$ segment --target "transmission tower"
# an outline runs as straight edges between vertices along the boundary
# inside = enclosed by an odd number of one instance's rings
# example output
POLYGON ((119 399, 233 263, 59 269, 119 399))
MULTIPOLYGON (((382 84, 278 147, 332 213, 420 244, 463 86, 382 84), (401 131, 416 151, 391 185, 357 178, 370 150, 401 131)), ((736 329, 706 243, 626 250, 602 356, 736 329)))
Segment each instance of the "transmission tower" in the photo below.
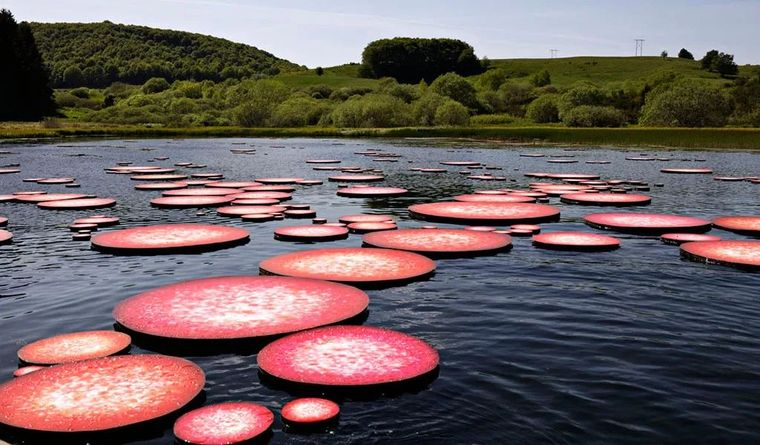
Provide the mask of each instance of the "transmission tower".
POLYGON ((559 50, 557 49, 550 49, 550 55, 552 59, 557 58, 557 57, 559 50))
POLYGON ((643 56, 645 39, 635 39, 635 45, 636 43, 635 52, 635 56, 643 56))

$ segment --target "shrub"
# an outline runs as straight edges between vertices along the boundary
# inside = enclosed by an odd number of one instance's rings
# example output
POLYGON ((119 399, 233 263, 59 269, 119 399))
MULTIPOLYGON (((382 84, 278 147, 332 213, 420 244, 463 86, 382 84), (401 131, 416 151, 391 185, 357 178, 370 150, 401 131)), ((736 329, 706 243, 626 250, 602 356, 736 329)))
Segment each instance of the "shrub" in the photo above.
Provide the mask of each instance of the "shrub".
POLYGON ((287 99, 289 92, 285 85, 280 82, 271 80, 247 80, 230 89, 228 93, 228 104, 236 105, 232 111, 233 120, 239 125, 247 127, 258 126, 266 126, 275 108, 287 99))
POLYGON ((90 93, 89 89, 84 87, 80 87, 80 88, 71 89, 69 93, 77 97, 82 99, 86 99, 90 97, 90 93))
POLYGON ((405 126, 410 123, 409 105, 396 97, 380 94, 369 94, 364 96, 354 97, 338 105, 331 114, 332 121, 336 126, 353 128, 368 127, 372 128, 405 126))
POLYGON ((528 105, 526 112, 526 117, 532 121, 538 123, 554 123, 559 122, 559 96, 551 94, 547 95, 541 96, 528 105))
POLYGON ((514 116, 507 114, 488 114, 486 115, 480 115, 474 116, 470 118, 470 124, 475 125, 507 125, 515 123, 517 120, 514 116))
POLYGON ((448 73, 436 78, 429 87, 430 91, 449 98, 471 108, 476 108, 478 105, 475 88, 469 81, 457 74, 453 73, 448 73))
POLYGON ((271 121, 272 125, 276 127, 298 127, 317 124, 325 113, 329 110, 328 106, 323 103, 311 98, 303 97, 293 97, 278 105, 274 110, 271 121))
POLYGON ((370 93, 374 91, 372 88, 366 87, 345 87, 340 89, 339 89, 332 92, 329 97, 330 100, 345 101, 350 98, 354 96, 362 96, 370 93))
POLYGON ((434 125, 436 113, 438 109, 447 99, 439 94, 428 92, 422 96, 419 100, 415 101, 412 106, 412 118, 415 125, 428 126, 434 125))
POLYGON ((503 69, 500 68, 496 69, 491 69, 480 75, 477 81, 477 85, 484 90, 496 91, 509 78, 509 73, 503 69))
POLYGON ((525 106, 532 102, 536 97, 535 90, 528 84, 513 82, 507 82, 500 87, 498 93, 500 101, 500 105, 494 110, 498 112, 506 112, 513 115, 523 116, 525 112, 525 106))
POLYGON ((613 107, 605 106, 581 105, 565 112, 562 119, 567 126, 574 127, 621 127, 625 122, 625 115, 619 110, 613 107))
POLYGON ((153 94, 162 92, 170 88, 169 83, 164 78, 154 77, 145 82, 142 87, 142 92, 145 94, 153 94))
POLYGON ((538 87, 543 87, 551 84, 551 78, 550 74, 548 70, 545 69, 541 71, 536 73, 531 77, 530 82, 533 86, 538 87))
POLYGON ((582 83, 574 86, 563 94, 559 103, 560 118, 564 121, 564 113, 580 106, 602 106, 606 104, 606 96, 603 90, 593 84, 582 83))
POLYGON ((731 113, 731 106, 728 99, 721 90, 698 81, 681 81, 668 89, 650 93, 647 98, 641 114, 640 123, 645 125, 656 126, 691 127, 719 127, 725 125, 727 118, 731 113))
POLYGON ((434 121, 435 124, 441 126, 460 126, 467 125, 469 122, 470 116, 468 108, 456 101, 448 99, 436 109, 434 121))

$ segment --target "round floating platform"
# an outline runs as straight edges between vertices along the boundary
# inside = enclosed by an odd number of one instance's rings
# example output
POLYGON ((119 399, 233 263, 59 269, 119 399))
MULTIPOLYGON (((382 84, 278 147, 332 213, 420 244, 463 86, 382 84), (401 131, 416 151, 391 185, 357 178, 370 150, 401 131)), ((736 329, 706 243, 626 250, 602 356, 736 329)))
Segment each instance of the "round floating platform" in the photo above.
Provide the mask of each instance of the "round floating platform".
POLYGON ((688 242, 718 241, 723 240, 719 237, 710 235, 689 233, 667 233, 660 236, 660 240, 666 244, 679 245, 688 242))
POLYGON ((532 239, 535 246, 549 249, 560 250, 595 251, 607 251, 616 249, 620 247, 620 241, 616 238, 604 235, 573 231, 560 231, 534 235, 532 239))
POLYGON ((236 200, 243 199, 275 199, 279 201, 283 201, 292 199, 292 195, 286 192, 268 191, 249 191, 241 193, 239 192, 233 196, 236 200))
POLYGON ((242 215, 241 218, 243 221, 250 222, 264 222, 271 221, 275 219, 275 214, 248 214, 246 215, 242 215))
POLYGON ((448 170, 440 168, 421 168, 417 171, 424 173, 446 173, 449 171, 448 170))
POLYGON ((331 182, 373 182, 384 181, 386 177, 379 175, 340 175, 336 176, 332 176, 327 179, 331 182))
POLYGON ((246 187, 242 189, 246 192, 262 192, 267 191, 280 192, 291 193, 295 191, 295 188, 289 185, 261 185, 263 186, 250 187, 246 187))
POLYGON ((197 251, 212 250, 244 243, 249 240, 250 235, 245 229, 216 225, 188 224, 168 224, 126 229, 100 234, 93 238, 92 247, 97 250, 115 253, 136 254, 158 254, 170 252, 197 251))
POLYGON ((19 173, 22 171, 20 169, 6 168, 0 168, 0 174, 14 174, 19 173))
POLYGON ((320 242, 338 240, 347 238, 349 231, 347 228, 311 224, 313 225, 284 227, 277 228, 274 233, 274 237, 279 240, 288 241, 320 242))
POLYGON ((87 231, 96 231, 98 228, 97 224, 94 224, 91 223, 87 224, 71 224, 69 227, 70 231, 74 232, 87 231))
POLYGON ((393 222, 394 220, 392 216, 384 215, 358 214, 356 215, 348 215, 339 217, 339 222, 345 224, 349 224, 359 222, 393 222))
POLYGON ((297 184, 296 183, 305 179, 306 178, 302 178, 292 177, 291 178, 285 177, 277 177, 275 178, 257 178, 256 181, 261 184, 272 185, 297 184))
POLYGON ((599 213, 587 215, 584 219, 587 225, 599 229, 610 230, 627 233, 661 234, 675 231, 693 233, 702 233, 710 230, 711 226, 709 221, 693 217, 651 213, 599 213))
POLYGON ((26 366, 18 369, 13 373, 13 377, 16 378, 22 377, 37 371, 44 369, 46 369, 46 367, 42 366, 26 366))
POLYGON ((364 244, 373 247, 409 251, 423 254, 444 256, 486 254, 494 253, 511 247, 511 237, 494 233, 455 229, 402 229, 402 230, 379 232, 367 234, 363 238, 364 244))
POLYGON ((186 183, 178 182, 159 182, 157 183, 153 183, 137 184, 134 188, 138 190, 158 191, 171 190, 184 189, 188 186, 186 183))
POLYGON ((269 258, 260 263, 260 271, 265 274, 310 278, 361 285, 384 285, 399 284, 423 278, 433 273, 436 266, 435 262, 423 256, 408 252, 380 249, 356 248, 334 248, 295 252, 269 258))
POLYGON ((231 217, 240 217, 244 215, 263 214, 276 214, 285 212, 288 208, 281 206, 262 206, 258 205, 254 206, 244 205, 239 205, 237 206, 232 206, 219 208, 217 211, 219 215, 231 217))
POLYGON ((438 202, 440 203, 419 204, 408 207, 410 214, 414 217, 426 220, 457 223, 461 224, 494 223, 510 224, 523 223, 534 223, 558 220, 560 215, 559 209, 552 206, 539 204, 513 203, 465 202, 438 202))
POLYGON ((713 221, 713 225, 721 229, 755 237, 760 236, 760 216, 726 216, 717 218, 713 221))
POLYGON ((442 165, 455 166, 480 166, 481 164, 480 162, 472 161, 444 161, 439 163, 442 165))
POLYGON ((139 175, 131 176, 130 179, 138 181, 176 181, 180 180, 187 179, 187 175, 173 174, 147 174, 143 175, 139 175))
POLYGON ((198 366, 184 359, 158 355, 124 355, 61 365, 37 371, 22 378, 11 381, 0 386, 0 423, 27 430, 68 433, 110 430, 159 418, 178 410, 193 400, 201 391, 205 383, 204 373, 198 366))
POLYGON ((594 180, 600 179, 600 175, 592 174, 565 173, 546 173, 543 177, 555 179, 562 179, 560 180, 569 179, 594 180))
POLYGON ((222 196, 233 195, 241 193, 239 189, 229 188, 207 188, 202 188, 185 189, 177 190, 172 190, 162 193, 163 196, 222 196))
POLYGON ((46 178, 35 181, 39 184, 55 185, 62 184, 68 184, 73 183, 77 180, 74 178, 67 177, 63 177, 61 178, 46 178))
POLYGON ((262 185, 262 183, 253 181, 221 181, 219 182, 213 182, 206 184, 206 187, 211 188, 241 189, 247 187, 253 187, 262 185))
POLYGON ((398 228, 394 222, 355 222, 347 225, 348 230, 353 233, 361 234, 373 232, 395 230, 398 228))
POLYGON ((36 341, 21 348, 18 352, 18 358, 25 363, 40 365, 52 365, 75 362, 104 357, 120 353, 130 347, 131 339, 129 335, 113 331, 87 331, 60 335, 36 341))
POLYGON ((469 194, 454 196, 453 199, 460 202, 487 202, 510 203, 533 203, 536 199, 532 197, 512 194, 479 194, 469 194))
POLYGON ((633 206, 641 206, 651 204, 651 197, 645 195, 635 194, 596 193, 569 193, 561 195, 560 199, 562 203, 583 205, 606 206, 614 206, 618 207, 633 206))
POLYGON ((681 252, 682 256, 695 261, 710 263, 714 263, 755 270, 760 270, 760 241, 734 241, 725 240, 721 241, 692 242, 681 245, 681 252))
POLYGON ((667 168, 659 170, 661 173, 674 174, 712 174, 714 170, 705 168, 704 169, 696 168, 667 168))
POLYGON ((405 381, 430 373, 437 368, 439 360, 438 352, 426 342, 403 333, 374 327, 362 326, 333 326, 294 334, 271 343, 258 354, 257 361, 262 371, 279 379, 304 384, 331 386, 356 386, 375 385, 405 381))
POLYGON ((340 408, 336 403, 326 399, 318 398, 300 398, 291 401, 284 405, 281 412, 282 417, 285 422, 298 425, 326 423, 336 419, 340 412, 340 408))
POLYGON ((525 231, 529 231, 533 233, 534 234, 540 233, 542 228, 538 225, 524 224, 515 224, 517 225, 513 225, 509 228, 512 230, 525 231))
POLYGON ((165 196, 154 199, 150 201, 150 204, 155 207, 166 208, 191 208, 214 207, 222 206, 232 202, 235 199, 230 195, 226 195, 224 196, 165 196))
POLYGON ((42 209, 57 210, 82 210, 104 208, 113 207, 117 202, 111 198, 86 198, 84 199, 71 199, 56 201, 47 201, 38 203, 37 206, 42 209))
POLYGON ((250 402, 227 402, 219 404, 206 406, 187 413, 180 417, 176 422, 173 429, 174 434, 179 441, 189 444, 204 445, 226 445, 247 443, 270 429, 274 421, 274 414, 266 407, 250 402))
POLYGON ((10 195, 6 194, 4 195, 0 195, 0 202, 7 202, 16 201, 16 197, 17 199, 18 195, 10 195))
POLYGON ((369 300, 365 293, 353 287, 330 282, 298 278, 262 276, 238 276, 210 278, 183 282, 155 289, 130 298, 115 306, 114 317, 119 323, 134 331, 153 336, 178 339, 214 340, 256 338, 284 334, 336 323, 355 317, 367 309, 369 300))
POLYGON ((307 165, 308 164, 338 164, 342 162, 341 160, 327 159, 318 159, 316 160, 306 160, 307 165))
POLYGON ((236 205, 257 206, 260 205, 266 206, 277 205, 281 202, 277 199, 235 199, 232 203, 233 206, 236 205))
POLYGON ((11 242, 13 237, 12 233, 8 231, 0 229, 0 245, 7 244, 11 242))
POLYGON ((38 203, 50 201, 58 201, 78 199, 82 199, 87 197, 87 195, 81 194, 71 194, 57 193, 55 194, 24 195, 14 196, 14 199, 19 202, 32 203, 38 203))
POLYGON ((0 227, 2 227, 6 226, 8 222, 8 218, 1 216, 0 217, 0 227))
POLYGON ((739 182, 747 180, 747 178, 745 177, 734 177, 720 176, 717 176, 713 177, 713 180, 725 182, 739 182))
POLYGON ((119 224, 120 220, 118 217, 94 216, 92 217, 76 219, 72 224, 94 224, 100 227, 106 227, 115 225, 119 224))
POLYGON ((337 196, 360 198, 385 197, 401 196, 409 193, 407 189, 392 187, 351 187, 337 190, 337 196))

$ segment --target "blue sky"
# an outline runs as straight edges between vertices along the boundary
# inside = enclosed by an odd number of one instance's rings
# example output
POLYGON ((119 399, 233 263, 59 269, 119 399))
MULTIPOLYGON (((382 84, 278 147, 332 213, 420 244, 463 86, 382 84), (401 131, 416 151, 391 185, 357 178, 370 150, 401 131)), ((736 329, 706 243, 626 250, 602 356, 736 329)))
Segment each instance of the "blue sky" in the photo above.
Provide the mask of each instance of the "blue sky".
POLYGON ((634 38, 645 38, 645 55, 658 55, 664 49, 675 55, 681 47, 686 47, 699 57, 712 48, 736 54, 738 64, 760 63, 760 0, 629 0, 625 1, 613 0, 500 0, 437 1, 397 0, 368 1, 354 0, 309 1, 299 0, 260 1, 233 0, 0 0, 0 6, 11 10, 19 20, 52 22, 65 21, 88 22, 108 20, 119 23, 135 24, 203 33, 253 45, 300 64, 330 66, 358 60, 366 43, 379 38, 399 36, 446 37, 459 38, 473 44, 478 55, 491 58, 548 57, 550 48, 558 48, 560 57, 583 55, 634 55, 634 38))

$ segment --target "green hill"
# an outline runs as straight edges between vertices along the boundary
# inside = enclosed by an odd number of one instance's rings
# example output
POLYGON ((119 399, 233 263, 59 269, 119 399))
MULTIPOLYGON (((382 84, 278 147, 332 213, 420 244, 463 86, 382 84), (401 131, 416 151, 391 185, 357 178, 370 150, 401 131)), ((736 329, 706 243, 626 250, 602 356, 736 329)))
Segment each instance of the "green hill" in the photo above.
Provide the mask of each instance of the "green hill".
POLYGON ((218 38, 192 33, 102 22, 82 24, 76 23, 33 23, 32 28, 41 54, 51 71, 51 80, 54 87, 103 87, 117 81, 133 84, 141 84, 152 77, 163 77, 169 80, 208 80, 219 81, 229 78, 239 79, 258 74, 275 74, 303 69, 297 65, 254 47, 218 38))

